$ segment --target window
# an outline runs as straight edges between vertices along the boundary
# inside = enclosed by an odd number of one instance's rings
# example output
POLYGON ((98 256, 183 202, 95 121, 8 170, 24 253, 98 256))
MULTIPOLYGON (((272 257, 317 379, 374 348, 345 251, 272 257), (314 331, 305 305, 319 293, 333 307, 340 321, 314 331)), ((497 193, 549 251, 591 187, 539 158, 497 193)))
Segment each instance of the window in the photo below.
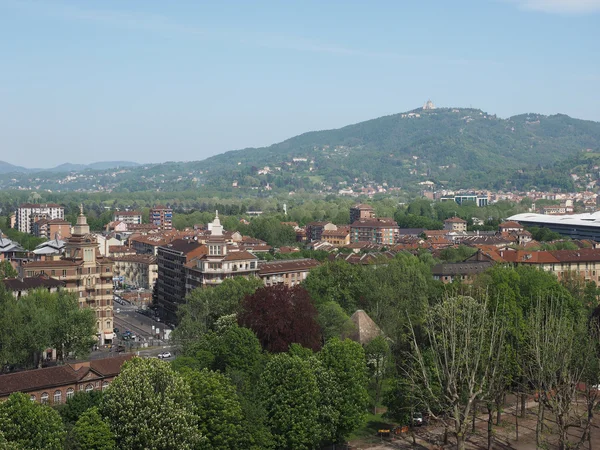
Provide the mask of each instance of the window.
POLYGON ((31 402, 35 402, 36 400, 36 396, 33 394, 30 395, 30 400, 31 402))
POLYGON ((41 396, 40 403, 45 404, 49 403, 48 402, 49 394, 47 392, 43 392, 41 396))
POLYGON ((67 400, 73 397, 74 395, 74 389, 72 388, 68 388, 66 392, 66 396, 67 400))
POLYGON ((53 404, 57 405, 60 404, 61 404, 62 398, 62 393, 60 390, 56 390, 53 397, 53 404))
POLYGON ((94 386, 92 384, 88 384, 85 389, 86 392, 91 392, 94 388, 94 386))
POLYGON ((62 272, 62 276, 65 277, 67 276, 67 271, 65 268, 62 272))

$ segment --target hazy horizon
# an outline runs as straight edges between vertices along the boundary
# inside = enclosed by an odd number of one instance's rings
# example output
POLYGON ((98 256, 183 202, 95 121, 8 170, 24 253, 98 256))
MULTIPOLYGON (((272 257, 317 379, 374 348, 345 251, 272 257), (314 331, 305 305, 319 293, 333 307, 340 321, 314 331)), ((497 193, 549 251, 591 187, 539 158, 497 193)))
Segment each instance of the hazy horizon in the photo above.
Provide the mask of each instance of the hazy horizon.
POLYGON ((211 4, 183 1, 174 5, 156 1, 71 1, 55 2, 0 0, 0 45, 6 60, 0 75, 1 161, 27 167, 51 168, 64 163, 87 164, 91 161, 133 161, 141 163, 200 160, 226 151, 271 145, 305 132, 335 128, 417 108, 430 98, 438 106, 479 108, 504 118, 523 113, 564 114, 581 119, 599 121, 600 41, 600 0, 468 0, 453 2, 430 0, 409 5, 388 1, 369 3, 307 1, 300 6, 270 1, 211 4))

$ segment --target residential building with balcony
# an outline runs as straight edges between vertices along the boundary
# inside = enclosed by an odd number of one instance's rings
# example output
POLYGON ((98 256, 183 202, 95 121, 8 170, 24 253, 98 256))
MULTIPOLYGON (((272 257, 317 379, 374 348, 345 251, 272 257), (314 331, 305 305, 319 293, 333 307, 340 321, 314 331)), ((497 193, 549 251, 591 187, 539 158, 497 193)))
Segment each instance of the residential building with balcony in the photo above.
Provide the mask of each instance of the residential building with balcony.
POLYGON ((317 241, 322 241, 322 235, 324 231, 333 231, 337 230, 337 226, 330 222, 323 221, 319 222, 318 221, 307 224, 306 229, 306 238, 308 242, 317 241))
POLYGON ((350 244, 351 241, 350 236, 350 226, 338 226, 336 230, 325 230, 322 232, 321 239, 335 246, 344 246, 350 244))
POLYGON ((19 268, 20 276, 29 278, 44 275, 57 279, 65 283, 65 290, 75 293, 78 298, 80 307, 90 307, 96 314, 96 321, 97 335, 100 346, 113 340, 113 262, 100 255, 96 238, 91 232, 82 208, 74 227, 72 236, 65 241, 63 256, 59 259, 50 259, 39 261, 23 262, 19 268))
POLYGON ((375 212, 373 208, 369 205, 365 204, 358 204, 350 208, 350 223, 354 223, 356 221, 360 219, 370 219, 375 218, 375 212))
POLYGON ((113 269, 115 277, 123 277, 126 284, 130 286, 147 289, 153 289, 155 283, 158 277, 158 270, 157 257, 150 255, 124 255, 120 256, 109 257, 114 265, 113 269))
POLYGON ((113 222, 122 222, 128 225, 133 224, 142 224, 142 213, 138 211, 115 211, 113 217, 113 222))
POLYGON ((399 228, 395 220, 391 218, 375 218, 371 219, 360 219, 352 223, 350 229, 352 242, 368 242, 373 244, 390 246, 395 244, 398 240, 399 236, 399 228))
POLYGON ((177 323, 177 308, 179 304, 183 303, 186 295, 186 274, 185 265, 194 258, 197 258, 206 253, 206 246, 202 245, 192 238, 177 239, 163 246, 158 247, 157 256, 158 277, 156 283, 156 301, 159 308, 159 313, 163 320, 169 323, 177 323))
POLYGON ((284 260, 265 262, 259 262, 258 269, 259 267, 258 275, 263 281, 265 286, 284 285, 291 287, 295 286, 301 283, 305 280, 311 270, 321 264, 313 259, 298 259, 296 260, 284 260))
POLYGON ((158 227, 162 230, 170 230, 173 228, 172 223, 173 216, 173 212, 172 208, 160 205, 156 205, 151 209, 149 214, 150 224, 154 225, 158 227))
POLYGON ((200 286, 215 286, 221 284, 225 279, 237 276, 242 276, 246 277, 258 275, 258 258, 253 254, 246 250, 230 251, 226 238, 223 235, 223 228, 218 217, 218 213, 211 225, 211 234, 206 240, 207 253, 203 255, 195 261, 186 266, 186 289, 188 292, 200 286))
POLYGON ((16 228, 22 232, 31 234, 33 231, 33 224, 35 220, 46 219, 64 219, 64 207, 57 204, 50 203, 44 204, 38 204, 26 203, 19 206, 16 213, 16 228))

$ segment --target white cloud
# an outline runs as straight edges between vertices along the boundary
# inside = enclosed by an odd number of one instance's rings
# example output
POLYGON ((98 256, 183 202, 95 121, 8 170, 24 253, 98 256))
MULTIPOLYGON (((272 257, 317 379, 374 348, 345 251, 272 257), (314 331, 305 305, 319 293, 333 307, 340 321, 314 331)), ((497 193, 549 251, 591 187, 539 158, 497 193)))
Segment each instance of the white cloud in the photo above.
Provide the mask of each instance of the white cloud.
POLYGON ((533 11, 539 11, 548 13, 565 14, 580 14, 591 13, 600 11, 600 0, 507 0, 511 2, 518 4, 521 9, 533 11))

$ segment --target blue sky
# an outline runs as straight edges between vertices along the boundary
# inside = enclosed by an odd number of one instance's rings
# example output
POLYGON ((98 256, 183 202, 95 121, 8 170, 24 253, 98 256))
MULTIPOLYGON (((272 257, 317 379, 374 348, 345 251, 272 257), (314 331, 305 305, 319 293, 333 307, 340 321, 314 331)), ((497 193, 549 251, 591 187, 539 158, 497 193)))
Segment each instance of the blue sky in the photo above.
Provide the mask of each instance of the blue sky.
POLYGON ((49 167, 65 162, 81 163, 120 159, 148 162, 201 159, 227 150, 272 144, 306 131, 333 128, 418 107, 430 98, 439 106, 474 106, 503 117, 526 112, 565 113, 574 117, 600 121, 600 0, 516 0, 322 1, 179 1, 149 0, 58 1, 0 0, 0 160, 31 167, 49 167))

